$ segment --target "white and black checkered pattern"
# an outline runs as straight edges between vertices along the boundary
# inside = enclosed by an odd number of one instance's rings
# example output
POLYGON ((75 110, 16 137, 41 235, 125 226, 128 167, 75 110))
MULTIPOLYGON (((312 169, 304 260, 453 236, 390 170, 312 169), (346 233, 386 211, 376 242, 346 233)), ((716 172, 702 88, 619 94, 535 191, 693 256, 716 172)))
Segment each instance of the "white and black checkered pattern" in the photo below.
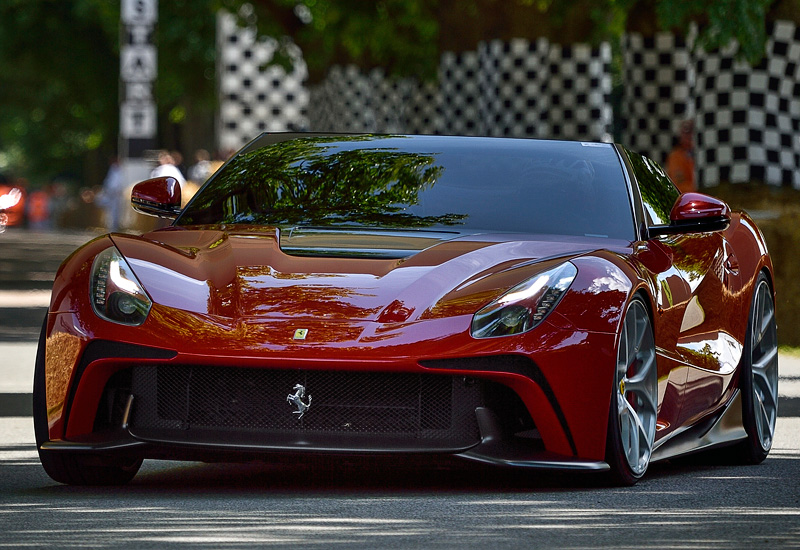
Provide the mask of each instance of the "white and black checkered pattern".
MULTIPOLYGON (((543 39, 533 42, 522 39, 481 43, 476 51, 441 55, 438 84, 388 78, 379 70, 364 72, 354 67, 333 67, 322 83, 309 91, 302 85, 307 73, 298 50, 293 73, 267 64, 276 47, 275 41, 257 40, 253 30, 237 28, 232 16, 219 17, 220 148, 236 148, 263 130, 311 129, 321 131, 348 131, 433 133, 606 140, 613 120, 611 104, 611 48, 607 43, 596 49, 584 44, 560 46, 543 39)), ((619 117, 624 120, 623 143, 662 161, 669 151, 681 120, 696 120, 698 182, 707 188, 721 182, 763 181, 800 188, 800 26, 784 21, 770 24, 766 59, 756 68, 737 60, 732 49, 711 53, 692 51, 693 31, 686 40, 664 32, 650 39, 631 33, 624 38, 624 90, 619 117)))
POLYGON ((379 68, 365 74, 354 66, 336 66, 331 68, 323 82, 311 89, 312 100, 309 106, 309 119, 313 121, 313 129, 317 131, 344 132, 415 133, 432 133, 436 131, 438 98, 435 85, 421 84, 413 79, 388 79, 379 68))
POLYGON ((222 150, 236 150, 263 131, 283 131, 308 127, 307 111, 309 92, 304 86, 307 70, 298 47, 289 47, 294 66, 290 73, 280 66, 268 64, 279 44, 274 39, 258 39, 254 29, 237 27, 235 16, 221 12, 217 22, 218 62, 217 62, 219 94, 218 147, 222 150))
POLYGON ((522 39, 516 39, 506 42, 497 40, 479 45, 481 98, 480 103, 482 111, 481 118, 483 133, 487 135, 519 137, 533 137, 545 135, 542 123, 543 108, 546 104, 546 72, 544 68, 544 60, 547 54, 547 40, 532 42, 522 39))
POLYGON ((484 135, 596 140, 608 140, 612 119, 610 102, 611 82, 610 69, 611 51, 608 45, 593 49, 587 45, 565 47, 554 45, 543 39, 533 42, 518 39, 507 42, 494 41, 481 44, 477 52, 444 53, 440 61, 438 90, 434 84, 420 84, 412 79, 390 79, 380 69, 366 73, 353 66, 331 68, 323 83, 313 88, 308 112, 312 127, 319 131, 438 133, 460 135, 484 135))
POLYGON ((533 42, 522 39, 481 43, 476 51, 458 54, 446 53, 440 58, 439 83, 420 83, 414 79, 388 79, 380 69, 364 72, 353 66, 333 66, 322 83, 309 90, 302 85, 307 73, 299 51, 295 55, 295 70, 288 75, 281 67, 268 65, 277 45, 273 40, 257 40, 255 30, 238 28, 233 16, 221 14, 218 25, 220 98, 219 143, 221 149, 235 149, 265 129, 275 131, 309 128, 318 131, 440 133, 444 134, 549 137, 569 139, 606 139, 612 120, 609 98, 611 86, 610 67, 611 53, 608 44, 594 50, 587 45, 559 46, 542 39, 533 42))
POLYGON ((375 131, 376 116, 368 107, 372 102, 372 89, 367 76, 362 74, 356 67, 350 66, 344 67, 335 65, 328 73, 325 80, 319 85, 312 88, 308 114, 312 129, 316 131, 339 132, 364 132, 375 131))
POLYGON ((421 84, 416 84, 412 87, 409 98, 409 105, 406 111, 406 128, 409 133, 414 134, 436 134, 440 126, 440 114, 442 99, 438 83, 434 82, 425 82, 421 84))
POLYGON ((440 57, 439 80, 441 99, 440 120, 438 124, 437 133, 456 135, 481 135, 485 133, 483 128, 481 112, 481 86, 479 81, 480 67, 480 59, 477 52, 466 52, 458 54, 447 52, 440 57))
POLYGON ((757 181, 800 188, 800 27, 791 22, 779 21, 768 26, 769 39, 764 60, 755 67, 736 59, 734 47, 713 53, 699 52, 697 58, 697 84, 695 92, 697 115, 697 166, 700 185, 713 186, 722 181, 735 183, 757 181))
POLYGON ((740 183, 754 181, 800 188, 800 27, 790 22, 780 21, 768 25, 768 42, 764 60, 755 67, 737 59, 735 45, 717 52, 692 51, 693 30, 686 41, 666 32, 649 39, 631 33, 622 41, 625 53, 623 117, 626 121, 623 143, 662 161, 670 150, 680 122, 685 119, 695 119, 697 177, 701 187, 712 187, 722 182, 740 183))
POLYGON ((468 52, 457 55, 450 53, 442 55, 440 67, 442 106, 442 133, 493 135, 521 137, 544 137, 562 139, 608 140, 613 117, 610 103, 611 83, 611 49, 607 43, 596 49, 584 44, 565 46, 553 44, 544 39, 532 42, 524 39, 516 39, 506 42, 498 40, 480 44, 477 52, 468 52))
POLYGON ((610 101, 611 87, 611 46, 606 43, 598 48, 593 48, 586 44, 578 44, 570 46, 551 45, 547 59, 548 65, 546 94, 549 103, 543 113, 543 121, 547 130, 547 138, 563 139, 610 140, 610 129, 613 117, 610 101))
POLYGON ((630 33, 623 37, 624 67, 623 81, 624 85, 622 103, 623 112, 621 118, 624 122, 622 142, 631 149, 645 154, 662 163, 673 147, 673 139, 677 135, 681 121, 694 118, 694 99, 695 69, 691 55, 691 41, 669 33, 660 33, 655 36, 646 38, 639 34, 630 33))

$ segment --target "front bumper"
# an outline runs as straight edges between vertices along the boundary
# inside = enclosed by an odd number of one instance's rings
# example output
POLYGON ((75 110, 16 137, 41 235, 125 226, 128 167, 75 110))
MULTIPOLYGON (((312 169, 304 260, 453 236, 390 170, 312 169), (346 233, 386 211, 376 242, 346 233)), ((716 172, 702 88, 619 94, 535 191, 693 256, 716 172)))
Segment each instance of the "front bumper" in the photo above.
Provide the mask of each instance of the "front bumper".
MULTIPOLYGON (((159 324, 160 330, 145 326, 125 331, 128 343, 112 342, 113 331, 100 323, 95 330, 86 330, 85 316, 60 313, 51 315, 47 349, 61 334, 82 342, 69 370, 56 354, 48 353, 47 376, 60 372, 65 383, 55 388, 48 386, 50 420, 48 451, 109 452, 118 448, 154 457, 166 449, 177 458, 198 454, 214 454, 218 448, 231 455, 246 453, 342 453, 369 454, 391 453, 454 456, 469 460, 499 465, 562 469, 605 469, 604 454, 609 392, 607 383, 613 371, 613 335, 602 333, 575 333, 573 329, 544 324, 537 334, 528 334, 527 350, 518 338, 478 341, 463 333, 460 320, 435 320, 394 328, 373 342, 348 342, 332 345, 309 343, 257 348, 252 342, 270 340, 255 333, 182 321, 159 324), (496 434, 474 412, 483 407, 507 418, 503 403, 471 403, 467 413, 477 425, 472 440, 421 445, 371 435, 369 444, 359 444, 359 438, 295 440, 273 436, 274 445, 234 437, 190 438, 139 430, 110 433, 111 426, 97 427, 98 410, 114 404, 105 400, 104 392, 111 379, 128 369, 155 366, 197 365, 217 369, 320 371, 399 373, 469 378, 500 386, 515 397, 519 405, 534 425, 537 438, 516 437, 505 420, 496 434), (176 343, 187 349, 175 350, 176 343), (579 338, 580 346, 570 345, 579 338)), ((280 386, 278 398, 290 419, 292 409, 285 401, 292 386, 280 386)), ((429 398, 438 404, 442 397, 435 393, 429 398)), ((281 327, 269 325, 263 329, 273 331, 281 327)))
POLYGON ((427 464, 449 463, 460 464, 474 464, 522 469, 573 472, 604 472, 610 469, 606 462, 561 455, 543 450, 538 446, 504 436, 496 417, 489 409, 480 408, 475 411, 481 433, 481 441, 468 449, 451 452, 436 451, 410 447, 404 448, 382 448, 374 443, 364 448, 335 446, 321 441, 305 441, 299 446, 297 441, 266 445, 231 441, 224 443, 195 443, 164 440, 146 440, 135 437, 127 426, 112 433, 90 434, 70 441, 60 440, 48 441, 41 445, 41 451, 48 453, 71 453, 84 456, 92 454, 101 464, 104 458, 113 459, 119 457, 214 462, 235 462, 266 461, 313 456, 379 458, 390 456, 396 459, 421 459, 427 464))

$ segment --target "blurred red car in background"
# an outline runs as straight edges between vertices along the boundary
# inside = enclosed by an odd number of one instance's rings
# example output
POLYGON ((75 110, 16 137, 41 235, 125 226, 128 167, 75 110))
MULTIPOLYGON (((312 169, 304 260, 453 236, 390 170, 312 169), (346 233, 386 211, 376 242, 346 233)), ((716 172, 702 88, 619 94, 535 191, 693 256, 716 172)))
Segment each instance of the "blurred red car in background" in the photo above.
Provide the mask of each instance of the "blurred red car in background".
POLYGON ((7 184, 0 183, 0 227, 15 226, 20 225, 24 222, 25 202, 25 194, 23 189, 7 184))

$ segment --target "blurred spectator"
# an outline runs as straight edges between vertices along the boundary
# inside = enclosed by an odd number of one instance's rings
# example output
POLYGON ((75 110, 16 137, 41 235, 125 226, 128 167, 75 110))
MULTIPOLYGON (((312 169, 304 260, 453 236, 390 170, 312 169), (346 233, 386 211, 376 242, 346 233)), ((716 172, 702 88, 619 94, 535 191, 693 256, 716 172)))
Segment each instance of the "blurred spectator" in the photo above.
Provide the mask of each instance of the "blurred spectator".
POLYGON ((694 126, 692 120, 686 120, 681 123, 680 131, 672 150, 667 158, 666 166, 668 175, 682 193, 697 191, 697 185, 695 177, 695 169, 693 141, 694 126))
POLYGON ((98 206, 103 209, 105 216, 105 225, 108 231, 112 232, 120 230, 123 205, 123 196, 125 193, 125 185, 123 181, 121 168, 118 159, 115 157, 109 161, 109 169, 103 182, 102 189, 96 196, 95 201, 98 206))
POLYGON ((235 154, 235 150, 218 150, 214 159, 211 163, 211 174, 213 174, 227 162, 229 158, 235 154))
POLYGON ((6 214, 6 210, 16 206, 22 196, 21 191, 8 185, 6 177, 2 174, 0 174, 0 233, 5 232, 8 222, 8 215, 6 214))
POLYGON ((92 187, 82 187, 79 191, 79 196, 80 200, 75 202, 75 209, 73 213, 76 221, 75 226, 83 228, 98 228, 102 226, 101 213, 95 203, 96 196, 100 193, 102 187, 98 186, 92 187))
POLYGON ((51 185, 50 202, 50 215, 54 228, 64 227, 65 223, 65 218, 68 212, 70 204, 70 195, 68 186, 66 182, 60 179, 55 179, 51 185))
POLYGON ((212 166, 210 160, 210 155, 208 151, 204 149, 198 149, 195 153, 195 163, 189 168, 188 179, 198 184, 204 183, 212 173, 212 166))
POLYGON ((17 205, 22 197, 22 194, 20 190, 3 184, 0 188, 0 210, 6 211, 17 205))
POLYGON ((184 158, 181 152, 177 150, 172 150, 174 151, 169 152, 173 159, 173 163, 178 169, 184 177, 184 181, 186 179, 186 175, 187 171, 184 162, 184 158))
POLYGON ((52 229, 52 224, 50 202, 50 191, 46 188, 31 191, 28 196, 27 211, 28 225, 31 230, 44 231, 52 229))
POLYGON ((158 164, 152 171, 150 175, 153 178, 170 176, 176 178, 181 186, 182 188, 186 182, 186 181, 183 175, 175 164, 175 160, 171 153, 165 150, 161 150, 158 155, 158 164))

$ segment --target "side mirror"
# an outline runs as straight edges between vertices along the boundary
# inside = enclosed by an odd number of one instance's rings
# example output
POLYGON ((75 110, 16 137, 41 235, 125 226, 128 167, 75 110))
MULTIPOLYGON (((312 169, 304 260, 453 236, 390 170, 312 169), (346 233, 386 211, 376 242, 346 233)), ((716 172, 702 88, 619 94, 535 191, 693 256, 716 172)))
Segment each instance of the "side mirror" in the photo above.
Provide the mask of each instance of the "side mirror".
POLYGON ((731 209, 725 202, 704 194, 691 192, 680 195, 676 201, 670 213, 670 224, 665 226, 656 226, 648 228, 651 236, 664 235, 680 233, 688 233, 714 231, 725 229, 731 221, 731 209))
POLYGON ((181 211, 181 189, 180 184, 176 178, 165 176, 142 181, 134 186, 131 195, 131 204, 134 210, 142 214, 171 219, 175 219, 181 211))

